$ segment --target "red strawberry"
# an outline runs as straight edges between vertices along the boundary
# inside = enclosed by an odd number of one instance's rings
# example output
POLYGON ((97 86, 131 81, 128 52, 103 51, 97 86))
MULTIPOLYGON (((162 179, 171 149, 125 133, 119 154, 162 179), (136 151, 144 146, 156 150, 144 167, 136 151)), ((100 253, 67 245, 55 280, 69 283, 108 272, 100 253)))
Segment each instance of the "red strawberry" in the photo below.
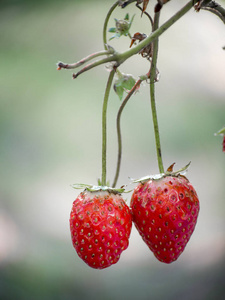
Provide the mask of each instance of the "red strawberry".
POLYGON ((196 224, 199 211, 199 201, 196 192, 186 177, 179 175, 169 175, 167 174, 158 179, 151 179, 145 182, 140 182, 134 191, 131 200, 131 208, 133 216, 133 220, 137 229, 145 242, 152 251, 158 260, 165 263, 170 263, 176 260, 184 250, 194 230, 196 224))
POLYGON ((222 151, 225 152, 225 127, 224 127, 221 129, 216 133, 215 132, 216 137, 217 135, 221 135, 223 137, 222 146, 222 151))
POLYGON ((223 137, 223 141, 222 145, 223 149, 223 152, 225 152, 225 134, 223 137))
POLYGON ((132 224, 132 218, 129 207, 128 207, 119 193, 111 190, 106 190, 88 191, 87 189, 81 192, 73 203, 72 210, 70 216, 70 226, 72 241, 73 245, 81 259, 91 267, 97 269, 102 269, 110 266, 118 261, 122 252, 128 247, 132 224))

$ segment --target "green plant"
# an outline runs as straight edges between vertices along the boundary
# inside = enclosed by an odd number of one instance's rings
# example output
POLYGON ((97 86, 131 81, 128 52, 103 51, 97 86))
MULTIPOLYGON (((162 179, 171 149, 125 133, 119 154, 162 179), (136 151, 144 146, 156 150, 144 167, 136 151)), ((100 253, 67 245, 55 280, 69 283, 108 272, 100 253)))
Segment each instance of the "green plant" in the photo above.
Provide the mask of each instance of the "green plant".
MULTIPOLYGON (((104 50, 92 54, 73 64, 58 63, 58 70, 63 69, 74 69, 86 65, 73 75, 74 79, 86 72, 100 65, 111 63, 111 67, 105 91, 102 110, 102 174, 97 187, 88 185, 76 185, 76 187, 81 187, 90 193, 96 193, 96 189, 100 191, 104 190, 105 192, 119 194, 124 192, 124 187, 120 188, 116 188, 121 166, 122 148, 121 115, 127 103, 130 99, 140 87, 143 81, 148 82, 150 87, 150 99, 154 129, 157 158, 159 171, 160 175, 149 183, 160 187, 163 180, 167 180, 169 176, 176 181, 182 181, 182 189, 179 182, 177 183, 183 194, 187 191, 188 180, 177 174, 180 172, 165 172, 163 163, 156 104, 155 93, 155 84, 159 79, 159 72, 157 68, 158 46, 159 37, 190 10, 194 7, 195 11, 207 10, 215 14, 225 23, 225 10, 214 1, 206 0, 191 0, 171 17, 164 24, 160 25, 160 14, 165 5, 170 0, 157 0, 155 4, 154 10, 149 12, 147 11, 149 0, 119 0, 113 4, 106 15, 105 21, 103 27, 103 40, 104 50), (124 97, 117 115, 117 127, 118 147, 117 166, 114 180, 111 187, 107 179, 107 160, 107 113, 109 96, 112 86, 121 101, 124 97), (119 8, 124 9, 130 4, 135 4, 142 16, 148 18, 149 22, 150 34, 136 32, 132 37, 131 32, 134 15, 131 19, 127 13, 123 20, 115 19, 115 27, 108 28, 108 24, 113 12, 119 8), (125 61, 129 60, 132 56, 140 54, 149 66, 149 71, 145 74, 140 75, 136 81, 131 74, 125 74, 119 70, 125 61), (125 51, 121 53, 108 44, 112 38, 119 38, 122 36, 130 39, 130 47, 125 51), (114 33, 107 41, 107 32, 114 33), (114 82, 115 74, 117 78, 114 82), (127 94, 124 98, 125 93, 127 94)), ((198 199, 193 188, 190 185, 190 193, 195 195, 194 202, 196 206, 195 215, 195 219, 192 223, 192 232, 189 230, 188 238, 185 241, 189 239, 193 231, 197 218, 199 208, 198 199)), ((177 251, 172 260, 169 259, 165 262, 170 262, 177 258, 184 249, 186 242, 184 242, 181 250, 177 251)), ((179 230, 179 223, 174 222, 174 230, 179 230)), ((162 205, 167 205, 168 201, 167 197, 164 197, 162 205)), ((144 199, 141 194, 138 199, 143 203, 144 199)), ((153 177, 147 177, 147 183, 153 177)), ((145 182, 146 180, 142 178, 139 182, 145 182)), ((72 239, 75 237, 72 232, 72 239)), ((178 200, 182 203, 182 198, 178 200)), ((186 226, 181 228, 186 230, 186 226)), ((170 209, 174 211, 175 207, 170 209)), ((140 231, 139 225, 136 224, 140 231)), ((144 203, 140 206, 144 207, 144 203)), ((181 219, 183 217, 178 214, 181 219)), ((181 170, 186 170, 186 167, 181 170)))

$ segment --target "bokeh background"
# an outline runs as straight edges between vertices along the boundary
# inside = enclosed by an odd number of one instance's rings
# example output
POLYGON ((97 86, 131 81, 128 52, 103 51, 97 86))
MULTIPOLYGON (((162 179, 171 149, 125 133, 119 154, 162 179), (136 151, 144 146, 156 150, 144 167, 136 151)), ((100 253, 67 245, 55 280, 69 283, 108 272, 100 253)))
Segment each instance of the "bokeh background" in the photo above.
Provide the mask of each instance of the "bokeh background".
MULTIPOLYGON (((187 175, 199 195, 201 209, 195 232, 181 257, 171 265, 162 264, 156 260, 133 227, 129 247, 116 265, 101 271, 88 268, 78 257, 71 243, 68 220, 73 201, 80 191, 75 190, 70 186, 75 183, 94 183, 101 175, 101 110, 108 69, 101 66, 72 80, 72 70, 56 71, 57 61, 74 62, 91 53, 103 49, 102 30, 105 15, 113 2, 108 0, 102 1, 49 0, 39 1, 6 0, 0 2, 0 242, 0 300, 38 300, 102 299, 107 300, 122 299, 139 300, 156 299, 178 299, 215 300, 224 299, 225 289, 225 155, 222 151, 222 138, 213 134, 225 125, 225 50, 225 27, 219 18, 205 10, 198 13, 192 10, 161 36, 158 63, 161 79, 156 85, 157 105, 164 163, 166 168, 175 161, 177 169, 192 161, 187 175)), ((149 98, 149 87, 146 82, 128 104, 122 118, 123 144, 123 157, 118 186, 128 183, 128 189, 133 187, 129 178, 138 178, 158 172, 149 98)), ((116 115, 120 102, 113 90, 110 95, 108 119, 108 179, 113 181, 117 152, 117 145, 115 125, 116 115)), ((135 17, 131 32, 149 32, 148 18, 142 17, 133 4, 126 9, 116 9, 109 26, 114 26, 114 17, 123 18, 127 12, 135 17)), ((120 71, 136 76, 147 73, 149 63, 137 56, 124 63, 120 71)), ((166 20, 188 1, 174 1, 167 3, 161 14, 161 23, 166 20)), ((130 41, 123 36, 120 40, 113 40, 109 43, 119 51, 128 49, 130 41)), ((154 1, 150 1, 149 11, 153 9, 154 1)), ((129 204, 131 194, 125 194, 129 204)), ((225 5, 225 0, 217 2, 225 5)))

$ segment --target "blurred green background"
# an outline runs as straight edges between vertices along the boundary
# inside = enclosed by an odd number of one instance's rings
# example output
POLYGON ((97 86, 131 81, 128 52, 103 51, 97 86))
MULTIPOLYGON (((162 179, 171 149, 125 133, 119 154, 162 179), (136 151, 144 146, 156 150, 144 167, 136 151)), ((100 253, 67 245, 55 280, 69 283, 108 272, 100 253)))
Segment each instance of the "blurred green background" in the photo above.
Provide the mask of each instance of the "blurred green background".
MULTIPOLYGON (((71 185, 75 183, 94 183, 101 175, 101 110, 108 70, 101 66, 72 80, 72 70, 56 71, 57 61, 74 62, 91 53, 103 49, 102 30, 104 18, 113 1, 70 1, 66 0, 38 1, 6 0, 0 2, 0 197, 0 300, 28 299, 37 300, 102 299, 106 300, 123 299, 139 300, 156 299, 211 299, 215 300, 224 299, 225 287, 225 155, 222 151, 222 138, 214 135, 225 123, 225 51, 221 49, 225 44, 225 28, 220 19, 206 11, 197 13, 192 10, 167 31, 160 39, 158 66, 161 76, 160 80, 156 85, 157 106, 165 168, 176 161, 177 169, 192 161, 187 175, 199 195, 201 209, 196 229, 182 256, 171 265, 162 264, 156 260, 133 227, 129 247, 116 265, 102 271, 90 269, 78 257, 71 244, 68 220, 73 201, 80 191, 73 190, 71 185)), ((128 104, 122 118, 123 142, 123 157, 118 186, 125 184, 132 188, 129 177, 137 178, 158 172, 149 99, 149 87, 146 83, 128 104)), ((117 153, 115 119, 120 102, 113 91, 110 96, 108 120, 108 179, 113 180, 117 153)), ((136 16, 130 33, 145 32, 149 25, 145 17, 141 18, 134 5, 130 5, 126 10, 117 9, 109 25, 114 26, 114 17, 123 18, 127 12, 136 16)), ((145 74, 148 68, 147 62, 138 56, 126 62, 120 71, 137 75, 145 74)), ((161 23, 166 20, 188 1, 174 1, 168 3, 162 11, 161 23)), ((129 47, 130 39, 123 37, 119 40, 113 40, 109 43, 120 51, 129 47)), ((149 10, 153 9, 154 1, 150 1, 149 10)), ((131 195, 127 193, 128 204, 131 195)))

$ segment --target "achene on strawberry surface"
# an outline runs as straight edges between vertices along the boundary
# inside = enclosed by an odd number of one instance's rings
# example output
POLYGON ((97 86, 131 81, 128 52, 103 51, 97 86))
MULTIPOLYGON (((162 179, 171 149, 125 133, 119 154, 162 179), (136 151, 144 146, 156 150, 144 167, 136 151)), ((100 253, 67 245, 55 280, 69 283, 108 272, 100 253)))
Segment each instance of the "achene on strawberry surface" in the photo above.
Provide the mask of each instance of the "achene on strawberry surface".
POLYGON ((106 191, 91 191, 85 190, 79 194, 73 204, 70 216, 70 226, 72 241, 73 245, 81 259, 92 268, 99 269, 106 268, 118 262, 121 254, 128 247, 132 224, 132 216, 129 208, 119 193, 117 193, 106 191))
POLYGON ((159 261, 166 263, 170 263, 176 260, 184 250, 195 228, 199 211, 199 201, 195 190, 186 177, 179 175, 174 176, 170 175, 166 175, 158 179, 151 179, 145 182, 140 182, 135 189, 132 195, 131 202, 131 208, 133 217, 133 221, 142 238, 159 261))

